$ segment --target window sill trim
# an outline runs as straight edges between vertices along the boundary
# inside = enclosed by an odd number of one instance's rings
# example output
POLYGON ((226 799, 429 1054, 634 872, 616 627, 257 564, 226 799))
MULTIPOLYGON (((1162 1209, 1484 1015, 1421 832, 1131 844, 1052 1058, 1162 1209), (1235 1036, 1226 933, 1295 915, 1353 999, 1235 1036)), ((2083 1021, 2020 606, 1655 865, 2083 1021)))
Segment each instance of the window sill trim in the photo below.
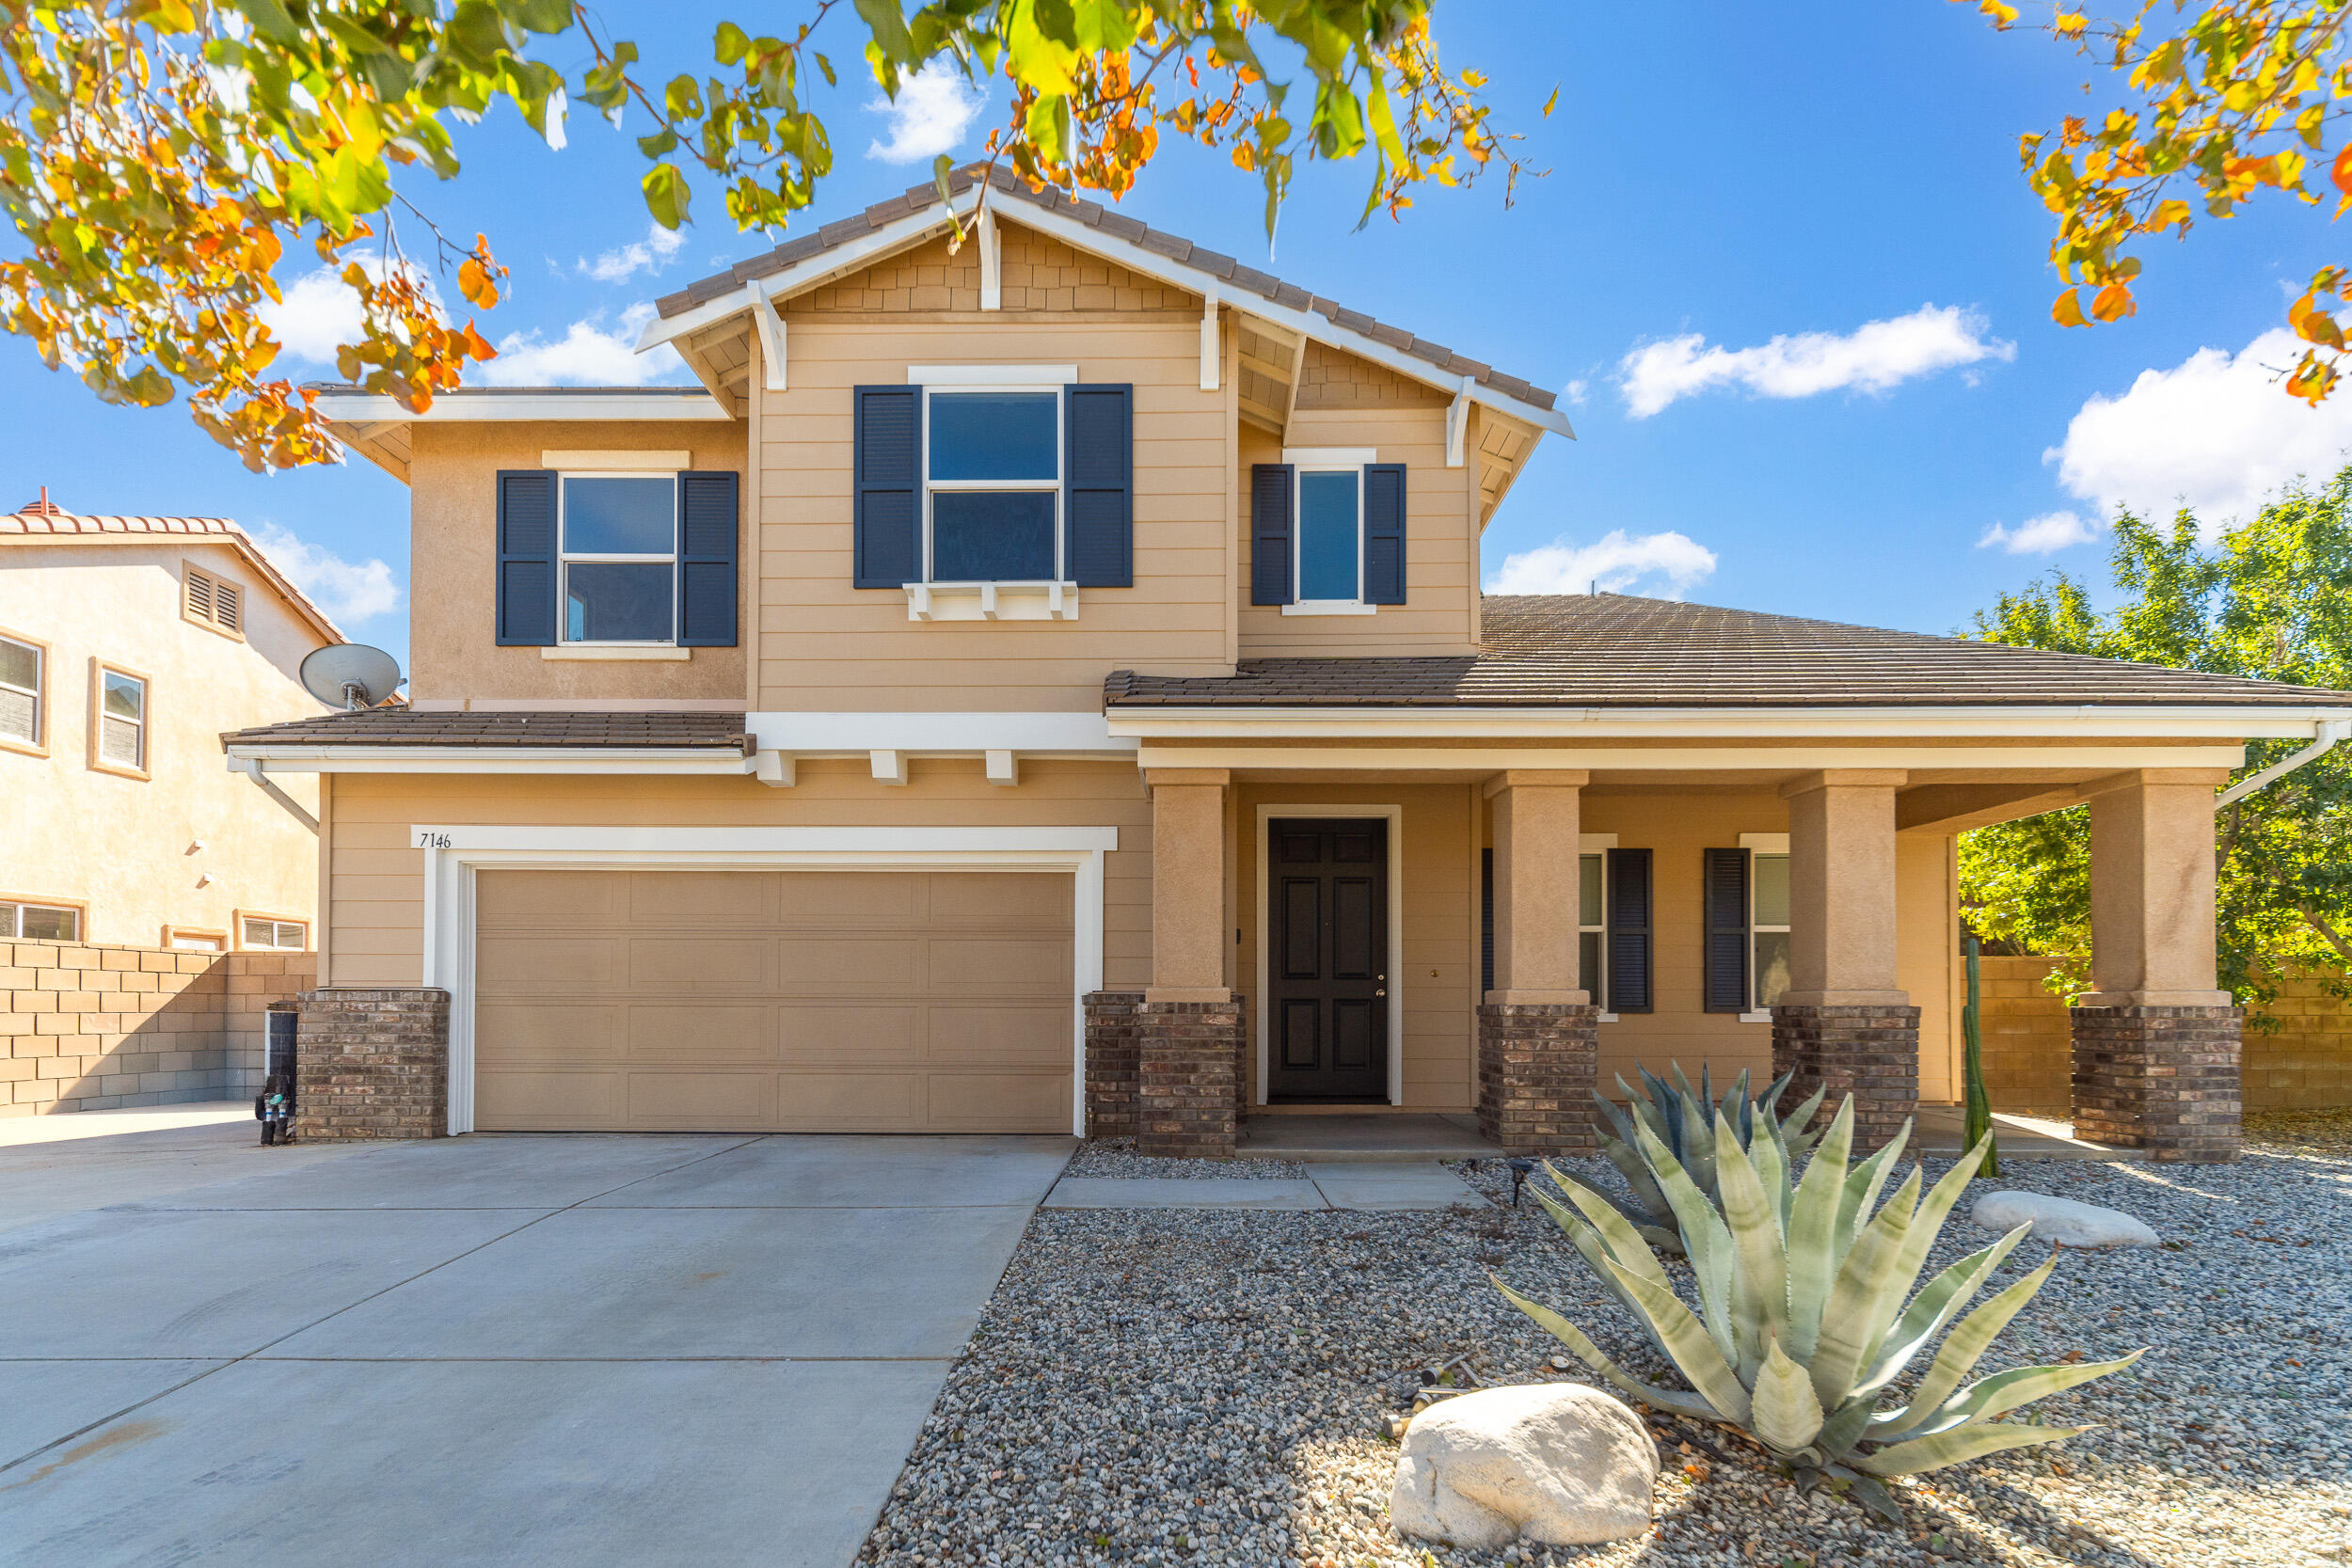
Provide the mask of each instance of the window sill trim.
POLYGON ((151 772, 145 768, 134 768, 105 761, 93 759, 87 764, 90 770, 141 782, 151 782, 151 772))
POLYGON ((1596 1022, 1603 1023, 1614 1023, 1620 1022, 1619 1014, 1606 1010, 1598 1012, 1596 1016, 1596 1022))
POLYGON ((908 583, 903 586, 910 621, 1075 621, 1079 618, 1080 590, 1075 582, 1025 580, 995 582, 908 583))
POLYGON ((691 648, 671 646, 575 644, 542 645, 539 651, 542 659, 551 661, 605 662, 646 661, 651 662, 681 662, 691 659, 691 648))
POLYGON ((34 757, 46 758, 50 753, 46 744, 27 742, 13 736, 0 736, 0 751, 12 752, 34 757))
POLYGON ((1751 1009, 1739 1013, 1736 1018, 1736 1022, 1746 1023, 1771 1023, 1773 1020, 1772 1012, 1768 1009, 1751 1009))
POLYGON ((1296 601, 1280 607, 1283 616, 1353 616, 1375 614, 1379 607, 1370 604, 1347 601, 1296 601))

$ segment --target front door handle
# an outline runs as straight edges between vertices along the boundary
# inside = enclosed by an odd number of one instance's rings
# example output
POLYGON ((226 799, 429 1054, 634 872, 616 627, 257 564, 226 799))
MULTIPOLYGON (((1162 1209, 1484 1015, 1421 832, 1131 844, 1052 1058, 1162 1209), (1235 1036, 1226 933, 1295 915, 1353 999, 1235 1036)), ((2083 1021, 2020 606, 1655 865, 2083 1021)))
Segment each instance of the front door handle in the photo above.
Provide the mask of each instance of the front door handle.
POLYGON ((1385 997, 1386 993, 1385 988, 1375 989, 1375 997, 1385 997))

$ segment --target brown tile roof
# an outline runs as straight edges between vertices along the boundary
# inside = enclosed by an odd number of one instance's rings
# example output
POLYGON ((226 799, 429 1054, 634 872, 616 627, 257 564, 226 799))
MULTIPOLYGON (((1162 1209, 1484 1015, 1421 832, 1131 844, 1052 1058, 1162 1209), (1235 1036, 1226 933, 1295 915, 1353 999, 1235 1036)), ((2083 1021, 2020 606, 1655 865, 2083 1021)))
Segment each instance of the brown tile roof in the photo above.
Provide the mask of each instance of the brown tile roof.
POLYGON ((743 713, 720 711, 594 712, 565 711, 494 712, 433 710, 381 706, 230 732, 222 736, 224 746, 272 744, 499 748, 617 748, 733 751, 748 756, 753 749, 743 713))
POLYGON ((132 515, 82 515, 64 513, 53 503, 33 502, 12 515, 0 515, 0 542, 54 543, 93 538, 117 539, 128 536, 167 535, 210 539, 232 546, 300 616, 310 622, 326 641, 339 643, 347 641, 326 613, 285 576, 236 522, 229 518, 132 515))
POLYGON ((1252 705, 1709 707, 2059 705, 2179 706, 2282 705, 2352 707, 2352 693, 1977 641, 1625 595, 1492 596, 1484 600, 1485 650, 1476 657, 1245 659, 1232 678, 1112 674, 1104 685, 1108 707, 1252 705))
MULTIPOLYGON (((1453 375, 1467 375, 1495 390, 1548 411, 1555 406, 1555 394, 1533 384, 1245 265, 1235 260, 1090 201, 1068 198, 1051 189, 1035 193, 1012 171, 997 166, 988 170, 994 193, 1058 213, 1113 237, 1138 245, 1288 309, 1311 311, 1453 375)), ((666 320, 736 291, 752 280, 770 276, 940 203, 935 184, 924 183, 845 219, 826 225, 655 301, 660 315, 666 320)), ((980 174, 979 165, 952 171, 949 185, 957 195, 971 187, 980 174)))

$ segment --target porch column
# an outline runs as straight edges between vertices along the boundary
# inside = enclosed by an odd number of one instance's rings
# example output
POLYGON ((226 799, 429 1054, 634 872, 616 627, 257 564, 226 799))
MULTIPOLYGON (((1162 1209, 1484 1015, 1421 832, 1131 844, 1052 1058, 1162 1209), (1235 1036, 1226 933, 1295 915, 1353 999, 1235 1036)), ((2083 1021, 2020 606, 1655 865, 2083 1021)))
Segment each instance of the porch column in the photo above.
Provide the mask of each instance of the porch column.
POLYGON ((1581 791, 1589 774, 1571 770, 1512 770, 1488 781, 1494 848, 1495 989, 1485 993, 1478 1013, 1479 1117, 1482 1133, 1516 1152, 1597 1153, 1591 1094, 1597 1082, 1597 1016, 1579 972, 1581 791))
POLYGON ((2089 784, 2093 989, 2072 1011, 2075 1136, 2115 1147, 2143 1149, 2153 1160, 2221 1162, 2236 1159, 2241 1142, 2240 1014, 2229 993, 2217 989, 2215 943, 2215 790, 2228 776, 2215 769, 2142 769, 2089 784))
POLYGON ((1135 1119, 1139 1150, 1149 1154, 1231 1157, 1235 1146, 1242 1078, 1243 1020, 1241 1001, 1227 983, 1225 800, 1231 775, 1224 768, 1148 770, 1152 810, 1152 978, 1132 1022, 1137 1065, 1135 1119))
POLYGON ((1919 1012, 1897 983, 1897 861, 1895 793, 1908 779, 1901 769, 1830 769, 1804 775, 1780 790, 1788 803, 1790 842, 1790 986, 1772 1011, 1774 1074, 1794 1073, 1785 1102, 1794 1104, 1826 1085, 1825 1116, 1850 1092, 1855 1101, 1856 1148, 1875 1148, 1887 1142, 1917 1109, 1919 1012))

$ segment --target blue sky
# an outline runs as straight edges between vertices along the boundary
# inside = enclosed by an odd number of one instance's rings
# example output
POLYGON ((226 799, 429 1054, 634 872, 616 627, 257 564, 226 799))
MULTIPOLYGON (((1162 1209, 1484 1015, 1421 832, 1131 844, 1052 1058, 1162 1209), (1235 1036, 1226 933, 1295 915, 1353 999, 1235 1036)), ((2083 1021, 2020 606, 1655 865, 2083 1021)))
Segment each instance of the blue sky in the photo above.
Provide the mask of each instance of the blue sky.
MULTIPOLYGON (((1270 271, 1565 394, 1579 440, 1547 439, 1485 539, 1486 580, 1511 589, 1607 587, 1874 625, 1945 632, 2051 565, 2097 572, 2103 518, 2122 500, 2163 511, 2185 498, 2217 524, 2301 472, 2325 473, 2352 443, 2352 395, 2312 414, 2268 385, 2264 366, 2287 364, 2281 309, 2339 237, 2314 210, 2276 203, 2151 249, 2137 319, 2072 332, 2049 322, 2048 218, 2017 173, 2016 135, 2083 108, 2087 67, 2038 36, 1992 34, 1968 8, 1930 0, 1787 7, 1438 2, 1438 30, 1451 62, 1480 67, 1538 169, 1505 211, 1499 183, 1428 195, 1404 220, 1355 229, 1367 172, 1353 165, 1306 166, 1285 211, 1270 271)), ((461 135, 462 178, 408 191, 453 234, 485 230, 514 274, 508 299, 483 320, 500 378, 603 381, 657 372, 624 352, 650 298, 775 242, 734 231, 709 191, 681 244, 649 235, 632 142, 578 113, 564 151, 548 150, 508 111, 461 135)), ((0 483, 82 512, 229 515, 259 531, 360 638, 405 653, 406 491, 369 464, 255 477, 187 422, 183 409, 109 410, 12 338, 0 341, 0 483)), ((958 118, 946 94, 896 117, 868 108, 871 83, 850 80, 828 107, 839 161, 811 221, 822 222, 928 177, 928 153, 958 118), (910 164, 874 155, 895 138, 923 155, 910 164)), ((1256 182, 1212 156, 1171 143, 1124 204, 1136 216, 1256 262, 1265 255, 1256 182)), ((609 5, 607 20, 644 48, 656 77, 707 64, 709 25, 734 7, 609 5)), ((280 279, 296 293, 289 341, 322 353, 332 314, 297 251, 280 279)), ((957 150, 977 148, 994 104, 972 119, 957 150)), ((289 361, 306 380, 332 368, 289 361)))

